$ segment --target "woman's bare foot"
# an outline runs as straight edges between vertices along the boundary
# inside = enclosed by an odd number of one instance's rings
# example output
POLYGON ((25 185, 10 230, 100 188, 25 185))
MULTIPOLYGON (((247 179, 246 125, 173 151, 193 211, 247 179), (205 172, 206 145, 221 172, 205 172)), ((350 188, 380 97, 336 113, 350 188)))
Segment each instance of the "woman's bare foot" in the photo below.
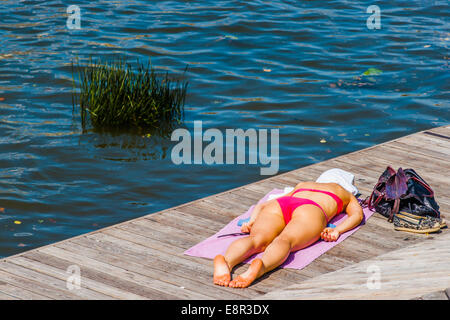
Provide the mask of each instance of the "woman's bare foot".
POLYGON ((261 259, 256 258, 252 262, 249 267, 247 271, 242 274, 238 276, 232 281, 229 284, 230 287, 239 288, 243 288, 247 287, 257 278, 262 275, 264 266, 261 259))
POLYGON ((222 286, 228 286, 229 282, 230 282, 231 278, 229 267, 223 255, 217 255, 214 259, 214 273, 213 278, 214 284, 216 284, 222 286))

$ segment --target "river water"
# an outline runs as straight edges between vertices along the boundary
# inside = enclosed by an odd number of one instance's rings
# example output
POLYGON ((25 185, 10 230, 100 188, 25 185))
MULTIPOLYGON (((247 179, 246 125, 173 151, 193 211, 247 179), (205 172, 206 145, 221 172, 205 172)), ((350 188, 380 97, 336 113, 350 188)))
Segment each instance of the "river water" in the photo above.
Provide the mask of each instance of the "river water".
POLYGON ((226 129, 263 130, 280 133, 278 174, 421 130, 449 123, 449 61, 450 15, 447 1, 377 1, 380 11, 379 29, 367 8, 374 3, 367 1, 83 1, 4 1, 0 3, 0 201, 0 256, 7 256, 262 179, 261 164, 175 164, 170 155, 176 142, 158 136, 144 137, 125 133, 117 135, 82 130, 79 115, 72 107, 71 61, 76 58, 101 57, 107 59, 119 56, 150 61, 157 70, 179 75, 189 66, 186 76, 189 82, 183 127, 193 133, 194 121, 200 121, 204 131, 213 127, 225 135, 226 129), (80 28, 68 27, 68 6, 75 3, 80 8, 80 28))

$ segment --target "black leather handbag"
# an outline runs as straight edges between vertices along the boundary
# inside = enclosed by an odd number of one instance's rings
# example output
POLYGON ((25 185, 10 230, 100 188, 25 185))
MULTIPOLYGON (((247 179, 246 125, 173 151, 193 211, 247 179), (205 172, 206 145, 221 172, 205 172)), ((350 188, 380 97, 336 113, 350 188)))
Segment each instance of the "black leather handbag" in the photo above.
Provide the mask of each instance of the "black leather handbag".
POLYGON ((428 216, 440 218, 439 206, 434 198, 434 193, 429 184, 412 169, 404 169, 400 168, 396 172, 392 167, 388 166, 385 171, 381 174, 377 183, 374 187, 371 196, 365 202, 369 208, 387 217, 389 222, 392 222, 394 214, 400 211, 408 212, 420 216, 428 216))

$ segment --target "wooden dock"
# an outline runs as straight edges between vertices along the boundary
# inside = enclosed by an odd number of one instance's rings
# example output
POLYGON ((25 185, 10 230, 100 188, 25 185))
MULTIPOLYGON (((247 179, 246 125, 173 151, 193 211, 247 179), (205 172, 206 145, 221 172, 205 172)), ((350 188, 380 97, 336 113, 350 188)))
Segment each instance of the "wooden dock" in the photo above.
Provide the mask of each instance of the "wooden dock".
POLYGON ((319 299, 323 300, 340 299, 350 300, 361 299, 411 299, 424 297, 424 299, 449 299, 446 295, 445 288, 450 288, 450 232, 445 232, 439 236, 410 246, 392 251, 334 272, 327 273, 299 283, 266 294, 261 298, 270 300, 279 299, 319 299), (433 293, 432 297, 427 293, 433 293))
MULTIPOLYGON (((450 217, 450 187, 448 173, 450 169, 450 125, 424 131, 292 171, 175 207, 6 258, 0 261, 0 299, 246 299, 305 298, 330 299, 345 297, 353 299, 381 298, 388 299, 407 299, 445 291, 450 285, 450 238, 448 228, 438 234, 422 235, 395 231, 385 218, 376 213, 353 235, 317 259, 303 270, 276 269, 245 289, 223 288, 212 284, 212 260, 183 255, 184 251, 215 233, 234 218, 244 212, 272 189, 293 186, 300 181, 314 180, 325 170, 336 167, 355 173, 357 186, 364 197, 369 195, 379 176, 387 166, 413 168, 433 187, 443 216, 450 217), (382 272, 380 290, 367 290, 368 265, 378 265, 382 272), (81 287, 70 290, 67 284, 77 284, 70 270, 80 270, 81 287)), ((239 266, 233 275, 244 272, 245 267, 239 266)))

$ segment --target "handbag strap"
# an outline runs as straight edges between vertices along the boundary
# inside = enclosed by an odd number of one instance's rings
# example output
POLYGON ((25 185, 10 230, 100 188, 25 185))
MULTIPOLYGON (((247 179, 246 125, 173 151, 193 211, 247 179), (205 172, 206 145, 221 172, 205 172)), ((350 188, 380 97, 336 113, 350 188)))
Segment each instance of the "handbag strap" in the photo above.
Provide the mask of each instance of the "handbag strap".
POLYGON ((434 197, 434 192, 428 184, 421 180, 415 177, 412 177, 410 178, 416 181, 428 190, 430 194, 429 193, 428 197, 434 197))
POLYGON ((390 211, 390 216, 389 214, 388 222, 392 223, 393 221, 393 217, 397 212, 398 214, 400 202, 400 198, 396 198, 394 202, 394 206, 393 207, 390 211))

